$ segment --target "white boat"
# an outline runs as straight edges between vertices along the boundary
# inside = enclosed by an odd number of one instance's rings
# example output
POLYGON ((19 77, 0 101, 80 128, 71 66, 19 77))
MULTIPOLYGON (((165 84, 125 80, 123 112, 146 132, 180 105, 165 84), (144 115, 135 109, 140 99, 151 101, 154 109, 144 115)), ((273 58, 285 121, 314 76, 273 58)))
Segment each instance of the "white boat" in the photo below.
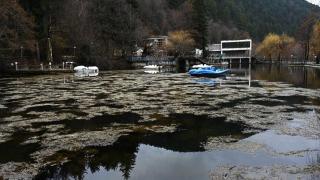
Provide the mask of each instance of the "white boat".
POLYGON ((192 66, 192 69, 207 68, 210 67, 212 67, 212 66, 205 64, 199 64, 201 65, 196 65, 192 66))
POLYGON ((99 71, 98 67, 94 66, 88 66, 90 67, 82 66, 78 66, 74 68, 75 74, 75 76, 80 77, 94 77, 99 75, 99 71))
POLYGON ((149 65, 142 67, 147 70, 158 70, 162 68, 162 66, 154 65, 149 65))
POLYGON ((144 73, 151 74, 157 74, 161 72, 162 71, 156 70, 145 70, 144 73))

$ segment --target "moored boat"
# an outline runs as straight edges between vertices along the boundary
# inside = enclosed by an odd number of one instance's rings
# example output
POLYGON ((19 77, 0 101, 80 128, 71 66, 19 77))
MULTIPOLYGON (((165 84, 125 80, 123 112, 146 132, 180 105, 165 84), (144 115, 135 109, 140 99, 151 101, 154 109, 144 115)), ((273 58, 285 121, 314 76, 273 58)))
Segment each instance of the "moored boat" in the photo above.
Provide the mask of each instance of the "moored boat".
POLYGON ((193 69, 188 72, 191 76, 202 77, 221 77, 226 75, 229 71, 229 69, 224 69, 213 67, 207 67, 203 68, 193 69))
POLYGON ((162 66, 154 65, 149 65, 142 67, 147 70, 158 70, 162 68, 162 66))
POLYGON ((83 66, 78 66, 74 68, 75 74, 75 76, 82 77, 94 77, 99 75, 99 68, 95 66, 91 66, 87 67, 83 66))

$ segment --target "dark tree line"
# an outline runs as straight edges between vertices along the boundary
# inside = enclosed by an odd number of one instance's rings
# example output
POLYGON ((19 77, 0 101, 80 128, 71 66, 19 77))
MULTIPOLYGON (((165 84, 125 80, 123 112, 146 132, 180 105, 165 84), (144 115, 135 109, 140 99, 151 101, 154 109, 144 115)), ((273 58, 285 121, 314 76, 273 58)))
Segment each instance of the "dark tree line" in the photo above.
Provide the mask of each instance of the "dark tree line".
POLYGON ((203 49, 207 43, 214 43, 224 39, 229 39, 250 37, 258 41, 271 32, 294 35, 300 25, 312 9, 319 14, 319 8, 301 0, 270 0, 266 1, 256 0, 116 0, 18 0, 0 0, 0 15, 1 19, 0 38, 1 49, 9 48, 16 49, 9 53, 19 56, 19 47, 24 46, 24 56, 28 59, 38 59, 45 62, 47 56, 48 38, 52 41, 53 53, 55 62, 61 62, 64 56, 76 54, 78 61, 85 64, 102 63, 107 66, 114 64, 111 60, 124 58, 132 49, 135 45, 142 46, 144 38, 154 35, 166 35, 170 32, 180 30, 186 30, 191 32, 198 48, 203 49))

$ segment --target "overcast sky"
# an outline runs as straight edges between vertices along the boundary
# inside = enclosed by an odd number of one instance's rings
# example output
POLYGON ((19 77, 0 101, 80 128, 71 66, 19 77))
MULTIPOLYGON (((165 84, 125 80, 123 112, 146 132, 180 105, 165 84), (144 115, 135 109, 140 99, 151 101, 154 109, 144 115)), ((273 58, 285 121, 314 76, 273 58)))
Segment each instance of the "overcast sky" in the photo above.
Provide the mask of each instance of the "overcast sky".
POLYGON ((315 4, 320 5, 320 0, 306 0, 308 1, 315 4))

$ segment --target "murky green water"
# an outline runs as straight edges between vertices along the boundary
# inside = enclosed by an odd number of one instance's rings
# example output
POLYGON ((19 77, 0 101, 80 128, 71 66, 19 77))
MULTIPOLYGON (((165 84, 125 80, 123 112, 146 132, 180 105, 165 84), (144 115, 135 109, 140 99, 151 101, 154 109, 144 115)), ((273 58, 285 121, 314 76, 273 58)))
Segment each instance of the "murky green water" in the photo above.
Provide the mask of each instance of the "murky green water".
POLYGON ((221 177, 235 178, 235 174, 244 173, 245 177, 268 177, 273 174, 283 177, 317 177, 320 173, 319 163, 320 145, 320 124, 319 120, 320 104, 320 70, 309 68, 259 65, 251 68, 253 69, 233 67, 231 74, 224 78, 214 79, 190 77, 186 74, 167 73, 147 74, 140 71, 114 71, 102 73, 99 77, 89 78, 77 78, 72 75, 41 76, 17 78, 0 78, 0 173, 4 178, 69 179, 215 179, 221 177))

